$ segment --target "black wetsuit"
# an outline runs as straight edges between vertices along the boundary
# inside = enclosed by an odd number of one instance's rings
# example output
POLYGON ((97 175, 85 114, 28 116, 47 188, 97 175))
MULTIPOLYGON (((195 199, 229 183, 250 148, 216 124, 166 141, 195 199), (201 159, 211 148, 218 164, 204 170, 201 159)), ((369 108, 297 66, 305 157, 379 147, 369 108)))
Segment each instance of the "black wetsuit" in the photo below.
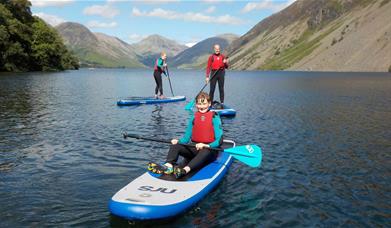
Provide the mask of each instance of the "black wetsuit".
POLYGON ((170 163, 171 164, 175 164, 177 161, 180 154, 185 160, 185 164, 190 167, 191 170, 196 170, 215 160, 218 154, 219 153, 215 150, 211 150, 207 148, 204 148, 200 150, 198 150, 194 147, 186 146, 178 144, 174 145, 171 145, 168 154, 166 162, 170 163))
POLYGON ((161 96, 162 94, 163 96, 163 89, 161 72, 157 71, 154 71, 154 77, 156 84, 155 91, 155 93, 157 96, 159 91, 161 96))
POLYGON ((215 76, 210 80, 210 91, 209 95, 212 102, 214 98, 215 87, 216 89, 216 83, 218 82, 219 87, 220 101, 222 103, 224 103, 224 85, 225 71, 224 69, 217 71, 216 75, 213 74, 215 74, 216 70, 212 70, 210 74, 215 76))

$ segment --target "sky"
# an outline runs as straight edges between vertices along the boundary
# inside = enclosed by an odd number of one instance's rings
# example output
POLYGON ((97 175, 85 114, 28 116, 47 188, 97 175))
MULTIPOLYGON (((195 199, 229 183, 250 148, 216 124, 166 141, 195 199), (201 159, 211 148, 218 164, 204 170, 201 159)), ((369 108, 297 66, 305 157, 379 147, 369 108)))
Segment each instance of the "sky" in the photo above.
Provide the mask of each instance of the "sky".
POLYGON ((145 38, 150 35, 157 34, 176 41, 187 46, 191 46, 200 41, 215 36, 228 33, 234 34, 242 36, 263 19, 281 10, 294 2, 296 0, 260 0, 256 1, 214 0, 187 1, 183 0, 150 0, 144 1, 140 0, 136 1, 124 0, 85 0, 81 1, 71 0, 31 0, 32 5, 31 9, 34 15, 39 16, 51 25, 55 26, 63 22, 76 22, 82 24, 88 28, 93 32, 100 32, 108 35, 117 37, 128 43, 135 43, 145 38))

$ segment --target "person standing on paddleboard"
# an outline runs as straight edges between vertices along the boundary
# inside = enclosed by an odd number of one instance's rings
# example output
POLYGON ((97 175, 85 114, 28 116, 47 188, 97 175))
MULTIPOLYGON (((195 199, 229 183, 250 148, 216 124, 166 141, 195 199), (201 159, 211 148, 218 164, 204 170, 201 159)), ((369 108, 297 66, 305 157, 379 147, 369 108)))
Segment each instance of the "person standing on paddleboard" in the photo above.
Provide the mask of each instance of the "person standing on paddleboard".
POLYGON ((224 103, 224 87, 225 69, 228 68, 228 59, 224 55, 220 53, 220 47, 217 43, 214 46, 214 52, 213 54, 209 56, 206 68, 206 83, 210 82, 210 91, 209 95, 211 99, 212 103, 213 103, 214 94, 216 85, 218 82, 219 87, 220 101, 222 107, 224 103))
POLYGON ((190 117, 185 134, 181 139, 171 139, 172 144, 169 150, 165 165, 160 165, 156 163, 148 163, 148 170, 160 174, 164 173, 167 174, 174 174, 177 179, 187 174, 192 170, 198 169, 217 159, 218 151, 209 149, 219 147, 222 143, 222 139, 223 133, 221 121, 219 115, 209 109, 211 105, 211 100, 208 94, 204 92, 202 92, 196 96, 196 105, 197 111, 190 117), (183 157, 187 163, 185 167, 175 167, 177 161, 179 157, 179 155, 183 157), (190 147, 181 144, 188 144, 189 142, 194 143, 196 147, 190 147))
POLYGON ((155 98, 163 99, 164 98, 163 91, 163 87, 162 78, 161 74, 163 73, 167 76, 166 72, 165 72, 164 68, 167 67, 166 61, 166 57, 167 57, 165 52, 162 52, 160 57, 156 59, 154 67, 154 73, 153 73, 156 84, 155 93, 155 98), (157 94, 160 92, 160 95, 157 94))

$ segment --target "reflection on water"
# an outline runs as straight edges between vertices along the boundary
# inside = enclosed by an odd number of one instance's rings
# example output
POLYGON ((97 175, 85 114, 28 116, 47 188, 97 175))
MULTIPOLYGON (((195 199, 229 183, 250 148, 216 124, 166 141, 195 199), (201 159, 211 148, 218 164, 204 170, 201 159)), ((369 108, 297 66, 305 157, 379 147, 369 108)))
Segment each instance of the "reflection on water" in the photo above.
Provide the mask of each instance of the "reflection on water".
MULTIPOLYGON (((390 73, 314 73, 292 72, 236 72, 228 71, 226 75, 226 104, 237 110, 237 117, 223 120, 224 138, 235 140, 239 145, 253 143, 262 146, 265 155, 261 169, 254 169, 235 161, 222 183, 193 209, 178 217, 169 220, 135 223, 140 226, 290 226, 359 226, 363 227, 384 226, 389 225, 390 203, 391 145, 391 84, 390 73)), ((154 81, 149 70, 102 69, 91 71, 86 70, 52 73, 0 74, 0 199, 1 227, 38 226, 65 226, 112 227, 129 226, 128 221, 110 215, 107 208, 108 201, 113 194, 133 179, 145 172, 146 163, 152 160, 165 159, 169 145, 139 140, 123 140, 121 135, 124 131, 145 136, 169 139, 183 135, 189 115, 183 108, 195 95, 203 85, 203 73, 199 71, 172 71, 170 75, 175 95, 184 95, 189 99, 185 102, 131 107, 116 107, 116 101, 120 98, 134 96, 151 96, 154 92, 154 81)), ((165 91, 169 91, 168 81, 164 81, 165 91)))
POLYGON ((156 129, 156 133, 159 133, 164 132, 164 125, 165 127, 163 120, 164 122, 164 117, 162 115, 163 106, 161 105, 154 105, 155 107, 153 111, 151 113, 151 122, 155 124, 156 129))

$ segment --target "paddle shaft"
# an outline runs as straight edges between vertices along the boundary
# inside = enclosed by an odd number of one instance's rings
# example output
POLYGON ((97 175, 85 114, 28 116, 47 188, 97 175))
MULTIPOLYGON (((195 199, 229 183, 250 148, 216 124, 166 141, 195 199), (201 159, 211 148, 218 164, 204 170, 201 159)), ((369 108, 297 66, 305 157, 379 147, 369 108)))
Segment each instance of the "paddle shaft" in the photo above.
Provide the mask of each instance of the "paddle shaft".
POLYGON ((172 87, 169 73, 168 66, 166 66, 167 74, 168 78, 171 91, 173 97, 174 96, 175 96, 173 92, 173 91, 172 87))
MULTIPOLYGON (((185 110, 189 110, 189 111, 193 108, 194 104, 196 101, 195 102, 196 97, 188 103, 185 107, 185 110)), ((208 81, 202 88, 196 96, 198 96, 199 93, 201 93, 208 84, 215 76, 220 69, 216 70, 212 76, 208 81)))
MULTIPOLYGON (((258 146, 254 145, 243 145, 243 146, 228 148, 229 149, 215 148, 210 148, 208 149, 219 151, 223 151, 230 154, 235 158, 241 162, 249 166, 254 167, 258 167, 261 165, 262 157, 262 152, 260 148, 258 146)), ((127 137, 145 140, 159 142, 163 143, 172 144, 171 141, 167 140, 159 139, 144 137, 132 134, 128 134, 124 131, 123 136, 126 140, 127 137)), ((196 147, 196 145, 190 144, 178 144, 180 145, 187 146, 196 147)))
POLYGON ((214 78, 218 71, 220 71, 220 69, 219 69, 217 70, 216 70, 212 76, 208 81, 206 84, 205 82, 205 84, 199 92, 198 94, 197 92, 197 95, 203 91, 210 81, 214 78))
MULTIPOLYGON (((149 141, 162 142, 160 143, 172 144, 171 141, 167 140, 159 139, 144 137, 132 134, 127 134, 126 132, 122 134, 125 140, 127 137, 132 138, 145 140, 149 141)), ((208 149, 220 151, 224 151, 224 149, 218 148, 210 148, 208 149)), ((184 146, 196 147, 194 146, 196 145, 188 144, 183 144, 177 143, 184 146)))

